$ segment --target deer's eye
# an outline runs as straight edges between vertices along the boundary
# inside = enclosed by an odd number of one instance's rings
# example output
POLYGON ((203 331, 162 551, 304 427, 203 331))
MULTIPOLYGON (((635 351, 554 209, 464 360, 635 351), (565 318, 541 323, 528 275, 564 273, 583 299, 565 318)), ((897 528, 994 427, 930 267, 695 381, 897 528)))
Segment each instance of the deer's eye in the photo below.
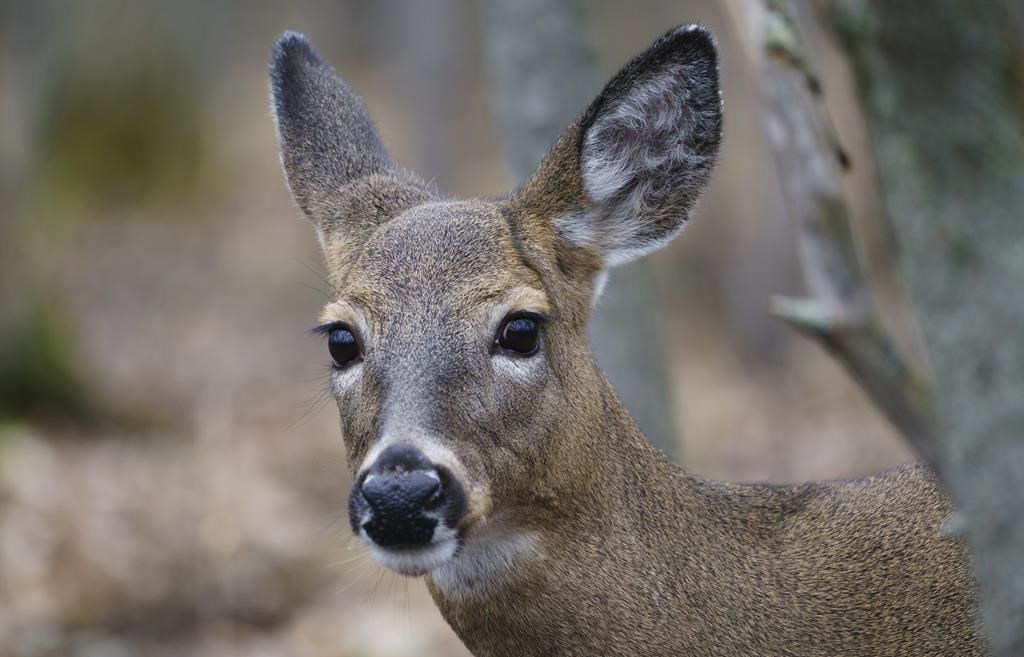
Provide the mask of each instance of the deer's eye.
POLYGON ((335 366, 340 369, 354 362, 360 357, 361 353, 360 348, 355 336, 351 330, 343 326, 338 326, 331 328, 328 337, 328 347, 335 366))
POLYGON ((520 314, 507 317, 501 327, 495 341, 497 347, 507 354, 519 356, 531 356, 538 351, 540 335, 540 326, 537 318, 520 314))

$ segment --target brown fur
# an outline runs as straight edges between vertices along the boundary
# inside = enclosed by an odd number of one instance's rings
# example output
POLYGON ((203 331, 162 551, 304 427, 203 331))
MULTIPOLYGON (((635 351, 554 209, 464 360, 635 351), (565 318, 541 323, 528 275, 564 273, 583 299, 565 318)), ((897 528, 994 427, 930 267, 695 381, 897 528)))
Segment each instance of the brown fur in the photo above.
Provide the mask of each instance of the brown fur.
MULTIPOLYGON (((506 200, 441 201, 415 179, 387 164, 369 120, 360 114, 355 134, 346 135, 344 116, 316 119, 312 135, 302 133, 311 112, 362 112, 299 36, 287 35, 279 42, 272 68, 276 114, 288 180, 298 201, 319 230, 337 299, 322 317, 358 330, 364 351, 360 370, 335 390, 352 471, 358 474, 376 445, 394 439, 421 446, 456 475, 468 492, 469 510, 459 528, 463 547, 446 568, 426 573, 428 585, 443 615, 473 653, 482 657, 545 655, 894 656, 983 655, 967 556, 961 542, 941 532, 951 508, 932 475, 919 465, 856 481, 782 486, 726 484, 699 480, 676 468, 645 441, 597 367, 586 340, 586 324, 612 240, 570 240, 557 228, 559 216, 612 217, 617 231, 646 219, 595 205, 581 176, 581 143, 590 127, 653 75, 689 75, 713 54, 713 43, 705 32, 675 30, 632 63, 557 144, 532 180, 506 200), (491 349, 499 319, 510 310, 538 311, 550 316, 543 326, 541 352, 527 362, 503 361, 491 349), (466 565, 474 558, 486 565, 509 545, 520 545, 504 562, 475 570, 466 565), (307 148, 319 138, 336 149, 307 148), (327 99, 345 96, 339 111, 327 99), (341 131, 321 138, 325 125, 341 131)), ((697 159, 699 169, 676 170, 659 185, 679 184, 670 201, 653 196, 659 223, 615 239, 643 249, 679 229, 711 167, 697 159)), ((706 127, 693 147, 712 159, 718 143, 717 77, 689 82, 715 94, 702 106, 706 127)))

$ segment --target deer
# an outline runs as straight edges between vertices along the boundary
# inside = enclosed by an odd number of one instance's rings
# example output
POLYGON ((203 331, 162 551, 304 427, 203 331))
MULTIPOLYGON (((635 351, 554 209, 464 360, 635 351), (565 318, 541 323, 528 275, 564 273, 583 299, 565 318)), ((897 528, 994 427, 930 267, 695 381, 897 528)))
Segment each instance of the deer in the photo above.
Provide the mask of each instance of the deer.
POLYGON ((723 133, 717 40, 703 25, 684 25, 669 31, 623 67, 556 141, 532 177, 501 199, 451 199, 393 162, 363 102, 298 32, 284 32, 273 48, 269 69, 271 101, 284 175, 294 201, 316 229, 332 291, 314 332, 324 337, 331 357, 329 388, 336 399, 352 482, 346 507, 352 530, 378 564, 404 576, 422 577, 441 614, 471 653, 480 657, 569 656, 979 656, 989 651, 981 635, 969 558, 962 540, 942 530, 953 508, 930 469, 915 463, 862 479, 785 485, 712 482, 681 470, 645 439, 595 362, 585 329, 610 269, 660 248, 683 229, 715 166, 723 133))

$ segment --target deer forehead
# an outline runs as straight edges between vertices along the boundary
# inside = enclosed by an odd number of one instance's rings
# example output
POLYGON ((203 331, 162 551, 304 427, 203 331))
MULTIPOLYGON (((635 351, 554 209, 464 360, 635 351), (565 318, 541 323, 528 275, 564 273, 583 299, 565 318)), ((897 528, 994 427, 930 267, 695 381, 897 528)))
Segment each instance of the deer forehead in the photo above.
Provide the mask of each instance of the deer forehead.
POLYGON ((323 316, 329 320, 342 318, 333 316, 357 308, 369 314, 379 323, 391 324, 426 313, 447 324, 477 323, 481 316, 490 317, 503 311, 526 310, 550 314, 551 305, 539 275, 529 267, 517 246, 508 223, 495 204, 483 201, 445 201, 417 206, 382 224, 366 240, 359 255, 346 272, 340 272, 339 300, 325 309, 323 316))

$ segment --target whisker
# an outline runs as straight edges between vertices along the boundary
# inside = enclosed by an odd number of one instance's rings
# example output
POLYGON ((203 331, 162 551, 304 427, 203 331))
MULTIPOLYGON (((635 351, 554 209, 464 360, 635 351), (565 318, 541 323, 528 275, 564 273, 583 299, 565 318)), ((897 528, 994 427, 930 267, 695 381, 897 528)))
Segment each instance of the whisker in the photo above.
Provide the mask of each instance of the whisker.
MULTIPOLYGON (((348 520, 343 516, 335 516, 322 528, 317 536, 318 540, 323 540, 330 536, 335 536, 340 539, 343 532, 348 532, 348 527, 343 526, 343 521, 348 520)), ((332 505, 332 509, 336 509, 336 506, 332 505)))
POLYGON ((332 292, 337 296, 338 291, 326 276, 326 270, 321 267, 323 273, 316 271, 313 267, 303 260, 295 256, 294 260, 304 267, 308 271, 329 287, 332 292))
POLYGON ((281 433, 286 433, 294 429, 310 419, 318 413, 333 397, 333 392, 329 380, 320 390, 318 394, 306 411, 284 429, 281 433))
POLYGON ((297 281, 291 281, 290 284, 308 289, 314 291, 323 296, 326 300, 331 301, 335 298, 330 295, 330 294, 323 290, 317 287, 303 282, 297 281))
POLYGON ((364 551, 352 557, 327 564, 327 568, 336 568, 363 560, 364 560, 371 555, 369 553, 364 551))
POLYGON ((404 612, 404 619, 405 633, 407 637, 411 637, 411 623, 409 607, 409 582, 407 577, 404 582, 404 602, 403 606, 404 612))
POLYGON ((354 587, 358 583, 366 577, 368 573, 372 573, 372 570, 363 570, 356 578, 340 589, 332 592, 331 597, 336 599, 338 597, 342 595, 354 587))
POLYGON ((379 576, 373 587, 370 599, 370 603, 371 607, 375 606, 376 602, 376 595, 377 591, 387 572, 383 567, 381 567, 379 576))

